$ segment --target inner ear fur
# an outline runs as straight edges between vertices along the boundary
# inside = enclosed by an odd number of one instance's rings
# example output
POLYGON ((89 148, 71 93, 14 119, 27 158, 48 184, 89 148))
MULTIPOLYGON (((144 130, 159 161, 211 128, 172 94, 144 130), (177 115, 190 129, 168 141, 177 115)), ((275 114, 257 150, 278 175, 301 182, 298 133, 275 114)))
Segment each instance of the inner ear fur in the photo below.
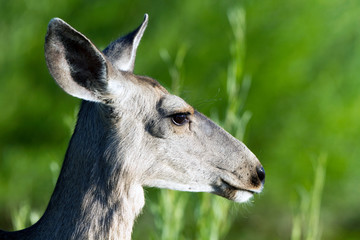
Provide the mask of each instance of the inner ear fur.
POLYGON ((100 95, 104 95, 107 89, 108 65, 106 60, 101 51, 96 48, 92 42, 61 19, 55 18, 50 21, 45 41, 45 55, 48 68, 51 74, 60 87, 66 92, 71 95, 85 100, 94 101, 100 101, 100 95))
POLYGON ((144 19, 140 26, 130 33, 118 39, 110 44, 103 52, 106 56, 118 70, 123 71, 129 72, 133 72, 135 63, 136 53, 138 47, 141 39, 146 28, 148 23, 148 14, 144 14, 144 19))

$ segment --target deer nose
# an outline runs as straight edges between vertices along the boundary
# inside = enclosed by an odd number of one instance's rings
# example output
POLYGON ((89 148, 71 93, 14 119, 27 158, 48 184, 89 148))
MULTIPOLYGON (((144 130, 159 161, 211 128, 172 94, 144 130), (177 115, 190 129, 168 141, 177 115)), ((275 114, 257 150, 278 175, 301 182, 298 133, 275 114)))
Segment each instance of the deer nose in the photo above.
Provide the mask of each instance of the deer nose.
POLYGON ((264 168, 260 165, 261 166, 257 166, 256 169, 257 174, 260 181, 264 184, 265 180, 265 172, 264 168))

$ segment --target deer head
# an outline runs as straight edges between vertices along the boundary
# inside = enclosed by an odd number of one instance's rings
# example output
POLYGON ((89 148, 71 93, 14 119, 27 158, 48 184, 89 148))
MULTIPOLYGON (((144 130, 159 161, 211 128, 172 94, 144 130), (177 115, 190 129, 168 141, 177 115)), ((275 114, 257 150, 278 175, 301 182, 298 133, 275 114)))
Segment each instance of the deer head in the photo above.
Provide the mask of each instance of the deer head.
MULTIPOLYGON (((136 51, 148 22, 148 17, 146 14, 143 23, 134 31, 112 43, 103 51, 98 50, 92 42, 79 32, 60 19, 54 19, 50 22, 46 38, 45 49, 46 61, 51 74, 59 86, 66 92, 71 95, 84 100, 86 104, 93 104, 91 116, 96 115, 108 131, 104 131, 106 136, 100 135, 107 142, 100 154, 113 157, 113 166, 106 166, 115 170, 109 171, 114 176, 109 176, 115 181, 124 182, 128 185, 146 186, 198 192, 210 192, 238 202, 247 201, 254 193, 258 193, 262 190, 265 176, 264 170, 257 158, 245 145, 218 126, 179 97, 171 94, 155 80, 148 77, 138 76, 133 73, 136 51), (121 167, 122 171, 115 171, 121 167)), ((90 126, 86 129, 88 138, 97 138, 100 134, 96 134, 95 126, 90 126)))

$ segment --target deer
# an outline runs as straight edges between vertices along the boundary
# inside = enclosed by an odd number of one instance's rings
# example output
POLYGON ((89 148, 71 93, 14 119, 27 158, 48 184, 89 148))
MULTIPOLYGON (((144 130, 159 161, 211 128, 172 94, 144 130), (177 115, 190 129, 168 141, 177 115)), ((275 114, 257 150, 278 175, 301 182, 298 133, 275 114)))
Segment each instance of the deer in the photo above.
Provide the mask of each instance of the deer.
POLYGON ((265 171, 258 159, 245 145, 198 111, 181 98, 170 93, 154 79, 146 76, 140 76, 133 73, 137 48, 148 23, 148 16, 146 13, 140 26, 128 34, 114 41, 107 47, 101 51, 84 35, 59 18, 52 19, 49 23, 45 39, 45 58, 49 72, 59 86, 69 95, 82 99, 75 129, 71 138, 55 188, 43 216, 33 225, 28 228, 15 232, 0 231, 0 240, 12 239, 131 239, 133 224, 145 204, 144 187, 153 187, 192 192, 206 192, 215 194, 235 202, 245 202, 262 191, 265 179, 265 171))

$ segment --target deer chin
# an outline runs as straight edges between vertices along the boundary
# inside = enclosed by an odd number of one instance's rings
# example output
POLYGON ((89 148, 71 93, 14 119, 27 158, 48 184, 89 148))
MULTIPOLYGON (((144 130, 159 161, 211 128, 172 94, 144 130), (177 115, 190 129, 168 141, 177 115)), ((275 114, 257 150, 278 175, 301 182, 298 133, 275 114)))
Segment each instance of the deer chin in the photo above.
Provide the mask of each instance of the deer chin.
POLYGON ((254 193, 249 191, 239 190, 237 190, 234 195, 233 199, 229 199, 239 203, 247 202, 248 201, 253 197, 254 193))
POLYGON ((233 188, 231 189, 227 189, 220 192, 218 191, 214 192, 215 194, 223 197, 229 200, 240 203, 243 203, 248 201, 253 197, 254 193, 254 192, 249 191, 245 190, 233 189, 233 188))
POLYGON ((254 194, 259 193, 262 191, 262 186, 257 190, 252 190, 240 188, 236 187, 222 179, 221 181, 222 181, 221 185, 215 188, 215 192, 214 193, 235 202, 241 203, 249 201, 253 196, 254 194))

